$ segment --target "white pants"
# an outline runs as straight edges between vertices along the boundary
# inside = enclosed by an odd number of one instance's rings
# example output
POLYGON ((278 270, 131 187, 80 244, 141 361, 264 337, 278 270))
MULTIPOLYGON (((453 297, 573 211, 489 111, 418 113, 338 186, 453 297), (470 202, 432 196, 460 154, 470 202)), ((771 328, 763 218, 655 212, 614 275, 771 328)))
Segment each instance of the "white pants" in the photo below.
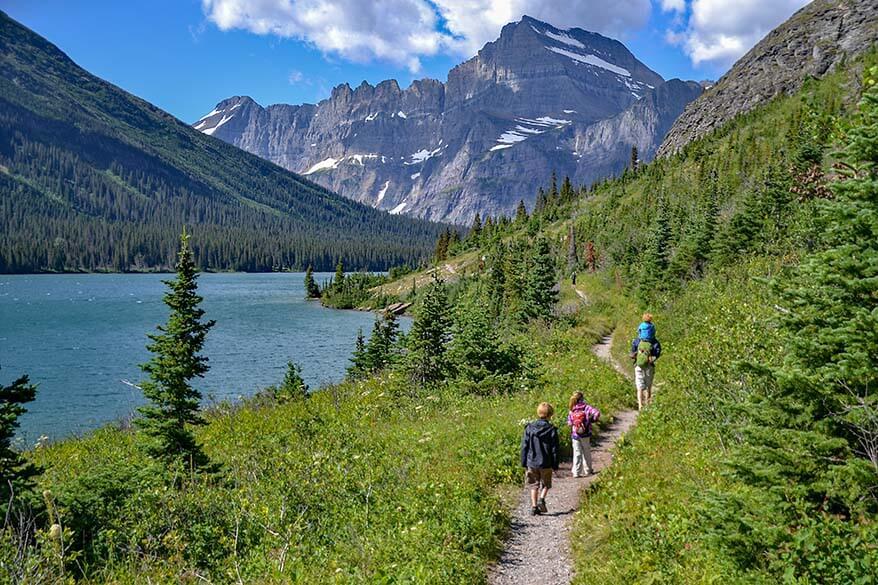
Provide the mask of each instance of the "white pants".
POLYGON ((572 440, 573 452, 573 461, 572 472, 574 476, 583 476, 587 473, 593 473, 590 441, 590 437, 584 437, 577 440, 572 440))

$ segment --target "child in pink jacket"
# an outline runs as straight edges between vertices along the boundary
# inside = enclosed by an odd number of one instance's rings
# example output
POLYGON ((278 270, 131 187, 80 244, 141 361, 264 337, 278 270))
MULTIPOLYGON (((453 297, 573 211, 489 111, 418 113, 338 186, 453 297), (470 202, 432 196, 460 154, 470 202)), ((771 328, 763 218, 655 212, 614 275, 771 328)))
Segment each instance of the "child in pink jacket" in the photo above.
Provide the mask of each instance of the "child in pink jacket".
POLYGON ((583 477, 593 474, 590 439, 592 432, 592 424, 600 419, 600 412, 592 406, 586 403, 582 392, 575 392, 570 399, 567 423, 571 428, 572 445, 574 457, 572 471, 574 477, 583 477))

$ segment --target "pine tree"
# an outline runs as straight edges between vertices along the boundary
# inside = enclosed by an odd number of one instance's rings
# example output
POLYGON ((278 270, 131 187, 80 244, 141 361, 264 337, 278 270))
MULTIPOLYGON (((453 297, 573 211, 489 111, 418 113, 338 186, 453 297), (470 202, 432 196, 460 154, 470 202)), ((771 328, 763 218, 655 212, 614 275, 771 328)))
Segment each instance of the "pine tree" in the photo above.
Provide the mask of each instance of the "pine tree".
POLYGON ((489 215, 485 220, 482 231, 481 237, 481 241, 484 245, 484 243, 490 241, 494 234, 495 228, 495 224, 493 218, 489 215))
POLYGON ((520 225, 528 221, 528 213, 524 201, 520 200, 517 207, 514 221, 515 225, 520 225))
POLYGON ((508 249, 504 251, 504 300, 503 305, 506 316, 510 317, 514 322, 522 321, 524 317, 523 312, 524 308, 524 295, 528 284, 527 250, 524 242, 519 239, 514 239, 509 245, 508 249))
POLYGON ((574 201, 576 194, 571 182, 569 176, 565 176, 564 180, 561 187, 559 196, 561 204, 568 204, 574 201))
POLYGON ((446 230, 442 232, 437 240, 434 252, 434 257, 437 262, 441 262, 446 260, 448 256, 448 252, 450 241, 450 231, 447 227, 446 230))
POLYGON ((447 344, 450 338, 450 321, 448 297, 444 282, 434 275, 432 283, 424 294, 423 302, 407 337, 408 346, 407 369, 413 381, 420 386, 437 382, 443 379, 448 371, 448 364, 446 358, 447 344))
POLYGON ((555 268, 548 240, 543 236, 539 236, 533 246, 532 259, 527 279, 527 286, 524 297, 524 314, 531 319, 550 319, 553 315, 554 308, 558 298, 556 287, 557 280, 555 268))
POLYGON ((366 365, 368 373, 381 371, 393 363, 396 356, 396 347, 399 336, 399 326, 396 315, 391 312, 384 312, 381 317, 376 319, 372 334, 365 347, 366 365))
POLYGON ((287 363, 287 369, 283 380, 278 390, 276 397, 281 400, 293 400, 307 398, 309 389, 302 376, 300 366, 291 361, 287 363))
POLYGON ((312 299, 319 298, 321 296, 319 287, 315 281, 313 275, 312 266, 308 265, 305 275, 304 283, 306 294, 306 298, 312 299))
POLYGON ((6 518, 9 511, 8 506, 33 488, 33 479, 39 472, 38 468, 12 448, 12 441, 19 424, 19 417, 27 411, 23 405, 34 400, 37 387, 29 383, 28 376, 22 376, 9 385, 0 385, 0 517, 6 518))
POLYGON ((636 173, 638 171, 640 163, 638 150, 635 144, 631 147, 631 152, 629 164, 629 168, 631 171, 636 173))
POLYGON ((450 235, 448 245, 448 250, 449 254, 453 254, 457 252, 460 245, 460 235, 457 229, 450 229, 450 235))
POLYGON ((538 188, 538 192, 534 209, 533 216, 541 215, 546 210, 548 203, 548 199, 546 194, 542 187, 538 188))
POLYGON ((641 272, 638 282, 639 296, 643 299, 648 300, 653 298, 656 291, 662 287, 665 281, 665 272, 669 265, 671 248, 671 235, 670 220, 666 202, 663 197, 659 202, 659 207, 652 230, 644 248, 639 251, 642 259, 641 272))
POLYGON ((501 315, 504 309, 505 289, 505 266, 506 246, 499 238, 493 241, 487 255, 488 269, 487 275, 486 292, 488 299, 489 310, 492 316, 497 317, 501 315))
POLYGON ((448 356, 458 377, 472 384, 471 390, 481 393, 508 390, 509 382, 506 375, 517 373, 520 368, 520 356, 503 345, 496 322, 490 315, 490 309, 479 290, 469 292, 455 304, 452 333, 448 356))
POLYGON ((467 239, 468 243, 472 245, 477 247, 480 243, 480 239, 482 228, 481 218, 479 213, 476 213, 471 226, 467 239))
POLYGON ((347 369, 347 374, 350 379, 357 379, 363 377, 370 369, 367 360, 367 356, 365 346, 365 339, 361 327, 358 331, 354 351, 350 359, 351 364, 347 369))
POLYGON ((139 367, 150 377, 141 387, 150 404, 139 408, 142 417, 136 421, 149 441, 144 445, 149 455, 170 463, 182 463, 197 467, 204 467, 208 462, 189 427, 206 424, 199 412, 201 393, 190 385, 192 378, 201 377, 208 371, 207 358, 198 354, 202 350, 205 338, 214 321, 202 321, 204 310, 199 307, 202 299, 197 293, 197 273, 189 243, 189 238, 184 229, 180 241, 175 280, 163 281, 171 289, 164 295, 164 301, 171 311, 167 324, 158 326, 158 333, 149 335, 151 342, 147 347, 153 355, 152 359, 139 367))
POLYGON ((343 289, 345 282, 345 273, 343 261, 340 258, 337 264, 332 286, 335 290, 339 290, 343 289))
MULTIPOLYGON (((861 102, 861 119, 848 133, 843 163, 837 166, 846 177, 832 186, 836 199, 820 202, 820 214, 825 226, 823 249, 804 258, 790 276, 774 282, 787 312, 781 318, 785 355, 782 366, 768 370, 766 387, 757 385, 745 408, 748 415, 736 476, 750 487, 750 497, 737 503, 732 519, 723 513, 724 502, 714 512, 723 520, 744 563, 774 558, 776 573, 794 575, 803 582, 825 582, 825 574, 809 576, 813 560, 793 555, 778 559, 775 551, 816 543, 811 549, 833 577, 839 563, 817 556, 851 546, 853 524, 873 520, 878 510, 878 370, 875 366, 878 344, 878 168, 878 66, 868 70, 867 89, 861 102), (748 532, 737 534, 743 524, 748 532)), ((757 374, 768 369, 759 365, 757 374)))

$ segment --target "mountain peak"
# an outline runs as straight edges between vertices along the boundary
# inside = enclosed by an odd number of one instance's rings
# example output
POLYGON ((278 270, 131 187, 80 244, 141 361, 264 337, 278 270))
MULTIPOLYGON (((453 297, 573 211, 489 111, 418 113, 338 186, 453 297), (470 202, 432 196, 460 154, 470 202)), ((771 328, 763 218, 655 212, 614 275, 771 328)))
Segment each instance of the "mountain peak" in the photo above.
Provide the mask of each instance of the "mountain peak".
POLYGON ((629 159, 632 144, 648 159, 679 111, 701 91, 681 84, 657 92, 664 80, 639 61, 621 42, 581 29, 561 29, 527 15, 519 21, 505 25, 498 39, 486 44, 477 55, 449 71, 446 83, 429 79, 414 81, 403 91, 395 80, 336 87, 329 98, 310 108, 276 105, 248 117, 245 107, 217 112, 200 129, 297 172, 350 198, 390 212, 468 224, 476 212, 486 215, 511 214, 522 195, 531 206, 537 191, 553 170, 583 183, 621 171, 629 159), (214 135, 214 124, 223 124, 214 135))

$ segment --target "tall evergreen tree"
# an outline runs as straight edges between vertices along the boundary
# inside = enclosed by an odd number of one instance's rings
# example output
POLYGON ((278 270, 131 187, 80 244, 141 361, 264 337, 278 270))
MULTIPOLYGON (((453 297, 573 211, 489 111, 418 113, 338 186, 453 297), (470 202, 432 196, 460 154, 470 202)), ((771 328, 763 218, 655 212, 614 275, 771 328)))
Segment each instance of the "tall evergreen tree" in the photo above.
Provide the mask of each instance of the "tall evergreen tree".
POLYGON ((313 274, 312 266, 308 265, 305 275, 304 284, 307 298, 311 299, 320 298, 320 289, 314 279, 313 274))
POLYGON ((651 299, 659 288, 663 285, 665 278, 665 272, 669 264, 671 249, 671 231, 669 214, 666 202, 663 197, 659 202, 657 214, 654 220, 653 228, 645 245, 638 252, 641 259, 641 273, 638 282, 639 295, 643 299, 651 299))
POLYGON ((354 350, 350 359, 351 364, 347 369, 347 374, 349 378, 356 379, 360 378, 369 370, 367 362, 367 357, 365 345, 365 339, 361 327, 358 331, 354 350))
POLYGON ((517 225, 520 225, 528 221, 528 214, 527 209, 523 200, 520 200, 517 207, 516 212, 514 223, 517 225))
POLYGON ((147 347, 154 357, 140 367, 149 377, 140 388, 151 403, 138 409, 142 416, 136 422, 148 440, 145 445, 147 452, 152 456, 170 463, 176 462, 203 468, 209 461, 197 443, 190 426, 206 424, 199 412, 201 393, 190 385, 190 380, 202 377, 208 371, 207 358, 200 355, 206 335, 215 322, 203 320, 204 310, 199 307, 202 299, 197 293, 197 273, 189 243, 189 238, 184 229, 180 241, 175 280, 163 281, 171 289, 164 295, 164 301, 171 311, 167 324, 158 326, 158 333, 149 335, 151 342, 147 347))
POLYGON ((450 231, 447 227, 440 235, 437 241, 434 253, 434 257, 437 262, 441 262, 447 259, 450 242, 450 231))
MULTIPOLYGON (((751 488, 748 498, 738 503, 726 524, 737 557, 748 563, 770 562, 778 574, 794 575, 803 582, 825 582, 846 567, 819 557, 853 545, 855 524, 873 522, 878 508, 878 369, 874 366, 878 349, 878 83, 878 66, 868 70, 867 89, 861 102, 861 119, 848 133, 843 165, 845 178, 832 186, 836 199, 821 202, 820 214, 825 226, 822 250, 805 257, 790 276, 775 282, 787 312, 781 316, 781 330, 785 337, 783 366, 769 370, 769 385, 757 386, 747 405, 748 420, 735 475, 751 488), (778 556, 778 551, 809 546, 808 554, 778 556)), ((725 504, 717 509, 719 517, 727 517, 725 504)))
POLYGON ((457 229, 451 229, 449 239, 448 246, 448 250, 449 254, 453 254, 457 252, 460 245, 460 235, 457 229))
POLYGON ((449 369, 446 357, 447 345, 450 339, 450 313, 446 287, 443 281, 434 275, 433 281, 424 295, 423 301, 407 338, 408 346, 407 369, 413 381, 421 386, 442 380, 449 369))
POLYGON ((569 176, 565 176, 560 191, 559 197, 562 204, 568 204, 574 201, 576 196, 576 192, 571 183, 569 176))
POLYGON ((482 228, 482 224, 480 214, 476 213, 471 226, 467 239, 468 243, 477 247, 480 243, 480 239, 482 228))
POLYGON ((633 172, 637 172, 639 168, 640 162, 638 150, 635 144, 631 149, 631 152, 629 164, 629 169, 633 172))
POLYGON ((343 288, 345 283, 345 273, 343 261, 341 259, 337 262, 335 274, 333 281, 333 287, 339 290, 343 288))
POLYGON ((504 311, 505 287, 505 267, 506 245, 498 238, 492 242, 487 255, 488 272, 487 273, 486 293, 488 298, 488 304, 491 315, 497 317, 504 311))
POLYGON ((533 247, 530 268, 528 275, 524 301, 524 314, 531 319, 550 319, 553 315, 554 308, 558 298, 556 287, 557 281, 555 268, 548 240, 542 234, 537 239, 533 247))
POLYGON ((16 379, 11 385, 0 385, 0 517, 6 518, 10 503, 33 488, 33 479, 39 472, 38 468, 27 460, 12 447, 12 441, 19 424, 19 417, 27 411, 23 405, 34 400, 37 387, 29 383, 28 375, 16 379))

